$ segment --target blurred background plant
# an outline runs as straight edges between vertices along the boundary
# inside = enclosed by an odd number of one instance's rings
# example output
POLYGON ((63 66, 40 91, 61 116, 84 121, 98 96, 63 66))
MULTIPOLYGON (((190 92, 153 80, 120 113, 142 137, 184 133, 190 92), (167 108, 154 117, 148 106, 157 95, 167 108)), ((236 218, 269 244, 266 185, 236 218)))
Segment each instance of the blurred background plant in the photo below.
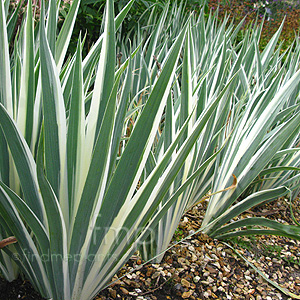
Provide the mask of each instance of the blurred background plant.
MULTIPOLYGON (((202 7, 204 7, 206 19, 209 15, 209 10, 213 11, 217 11, 218 19, 222 21, 227 14, 236 26, 245 17, 243 27, 239 34, 243 36, 246 30, 254 26, 256 19, 258 24, 264 22, 259 46, 261 50, 265 47, 268 41, 274 34, 285 17, 285 21, 279 41, 283 43, 283 49, 286 49, 294 40, 296 32, 298 33, 300 23, 300 1, 272 0, 269 1, 265 0, 260 1, 254 0, 243 1, 239 0, 185 0, 187 1, 171 0, 170 7, 175 4, 184 3, 184 10, 196 13, 196 15, 200 14, 202 7)), ((76 49, 77 38, 80 31, 86 34, 86 41, 84 51, 84 55, 97 39, 104 9, 105 0, 85 0, 81 2, 69 50, 73 54, 76 49)), ((122 25, 121 30, 123 35, 129 32, 137 29, 138 24, 142 24, 147 15, 147 11, 156 7, 157 14, 161 14, 165 1, 160 0, 137 0, 134 4, 130 13, 122 25)), ((61 10, 61 22, 70 8, 70 0, 65 0, 61 10)), ((119 12, 122 7, 128 2, 124 0, 115 2, 115 11, 119 12)))
MULTIPOLYGON (((185 0, 187 1, 171 0, 170 7, 175 4, 184 3, 184 10, 199 14, 203 6, 207 18, 209 10, 217 12, 218 18, 221 21, 227 14, 236 26, 241 20, 245 18, 242 30, 240 31, 239 35, 244 35, 246 30, 254 26, 256 20, 258 24, 264 22, 259 46, 261 50, 265 47, 268 41, 276 31, 285 17, 285 21, 279 41, 283 43, 283 49, 286 49, 294 40, 295 36, 298 32, 300 24, 300 0, 294 0, 289 1, 283 0, 264 0, 260 1, 254 0, 243 1, 239 0, 185 0)), ((69 49, 71 53, 75 52, 77 44, 77 37, 81 31, 86 37, 86 41, 82 54, 86 54, 90 48, 96 41, 102 29, 102 18, 105 4, 105 0, 83 0, 80 5, 69 49)), ((137 0, 134 4, 130 13, 122 25, 120 30, 123 35, 129 32, 137 29, 138 24, 142 24, 145 18, 148 16, 147 11, 156 7, 157 14, 161 13, 166 1, 158 0, 137 0)), ((26 1, 15 0, 10 2, 9 6, 12 13, 17 8, 19 9, 18 16, 13 17, 14 25, 20 25, 21 21, 26 5, 26 1)), ((62 26, 63 20, 69 11, 72 1, 64 0, 60 10, 60 16, 58 20, 58 27, 62 26)), ((127 2, 126 0, 115 1, 115 11, 118 13, 127 2)), ((39 8, 38 1, 34 1, 33 5, 35 12, 35 18, 39 18, 39 8)), ((11 26, 12 31, 17 26, 11 26)))
POLYGON ((285 49, 294 41, 295 35, 299 32, 300 18, 300 1, 270 0, 271 1, 264 0, 260 1, 254 0, 243 1, 239 0, 209 0, 208 3, 209 8, 215 11, 218 9, 218 17, 221 21, 225 15, 229 15, 230 18, 236 25, 245 17, 244 28, 248 30, 248 26, 253 26, 256 20, 259 25, 262 21, 264 24, 259 45, 261 50, 265 47, 268 41, 276 31, 285 17, 285 21, 279 41, 283 43, 283 49, 285 49))

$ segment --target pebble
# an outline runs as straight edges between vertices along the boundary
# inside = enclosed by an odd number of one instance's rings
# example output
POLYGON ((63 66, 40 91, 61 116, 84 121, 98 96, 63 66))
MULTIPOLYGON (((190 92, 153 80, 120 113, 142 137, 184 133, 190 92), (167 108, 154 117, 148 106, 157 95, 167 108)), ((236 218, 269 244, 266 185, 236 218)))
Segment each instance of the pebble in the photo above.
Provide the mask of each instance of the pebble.
POLYGON ((209 298, 210 296, 211 295, 207 292, 204 292, 203 295, 205 298, 209 298))
POLYGON ((190 288, 190 281, 189 283, 186 279, 182 278, 181 280, 181 284, 186 287, 189 288, 190 288))
POLYGON ((187 299, 188 298, 193 294, 193 290, 191 290, 187 292, 183 292, 181 296, 183 299, 187 299))
POLYGON ((120 287, 120 291, 121 290, 123 294, 128 295, 129 293, 130 292, 126 289, 122 287, 120 287))
POLYGON ((211 263, 219 269, 221 268, 221 266, 219 262, 217 260, 215 263, 211 263))
POLYGON ((221 286, 219 286, 218 289, 219 291, 224 292, 225 292, 225 289, 221 286))
POLYGON ((191 260, 194 262, 198 260, 198 258, 193 252, 191 255, 191 260))
POLYGON ((154 273, 153 274, 151 277, 153 279, 158 278, 156 277, 160 276, 161 273, 158 271, 154 273))
POLYGON ((178 263, 182 264, 181 265, 185 264, 186 260, 185 258, 179 257, 178 259, 178 263))
POLYGON ((207 281, 210 283, 214 282, 214 278, 213 280, 210 276, 208 276, 207 281))
POLYGON ((225 266, 223 267, 225 272, 230 273, 230 269, 225 266))
POLYGON ((195 250, 194 246, 190 245, 189 247, 188 245, 188 249, 193 252, 195 251, 195 250))
POLYGON ((108 288, 108 290, 112 298, 115 299, 117 295, 117 291, 111 288, 108 288))

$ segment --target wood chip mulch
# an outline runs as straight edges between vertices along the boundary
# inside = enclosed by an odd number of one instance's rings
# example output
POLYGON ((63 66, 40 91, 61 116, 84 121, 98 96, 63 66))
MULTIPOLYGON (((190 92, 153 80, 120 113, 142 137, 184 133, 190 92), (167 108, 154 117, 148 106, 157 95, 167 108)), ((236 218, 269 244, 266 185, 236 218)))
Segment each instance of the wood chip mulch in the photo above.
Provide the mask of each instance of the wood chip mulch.
MULTIPOLYGON (((131 299, 141 300, 190 299, 265 299, 269 300, 284 299, 293 299, 267 282, 238 255, 231 249, 221 242, 200 233, 196 234, 171 248, 165 254, 163 260, 160 264, 149 263, 144 265, 140 258, 136 255, 113 277, 114 283, 99 294, 94 300, 131 299)), ((257 236, 255 237, 241 237, 229 243, 235 249, 260 270, 270 279, 294 294, 300 295, 300 242, 283 237, 271 236, 257 236)), ((288 203, 284 198, 254 209, 245 213, 241 218, 252 216, 263 216, 284 223, 293 224, 288 203)), ((14 300, 18 299, 33 300, 41 300, 30 287, 29 283, 21 280, 11 283, 5 283, 0 280, 0 300, 14 300), (13 289, 14 293, 10 296, 8 292, 13 289)), ((182 219, 175 235, 173 243, 191 234, 199 229, 205 210, 205 202, 186 213, 182 219)), ((295 218, 300 222, 300 214, 295 210, 295 218)), ((300 207, 300 199, 295 202, 295 207, 300 207)))

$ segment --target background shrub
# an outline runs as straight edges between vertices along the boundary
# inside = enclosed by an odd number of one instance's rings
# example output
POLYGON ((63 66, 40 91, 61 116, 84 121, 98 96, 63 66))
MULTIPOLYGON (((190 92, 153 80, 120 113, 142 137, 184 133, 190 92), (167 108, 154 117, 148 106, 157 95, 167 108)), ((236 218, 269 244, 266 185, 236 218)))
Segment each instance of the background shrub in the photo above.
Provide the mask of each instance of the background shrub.
POLYGON ((260 44, 260 48, 263 49, 274 34, 284 18, 285 20, 282 32, 280 37, 280 41, 283 42, 283 49, 285 49, 291 44, 299 30, 300 10, 300 1, 288 1, 278 0, 262 1, 250 0, 246 1, 236 0, 231 0, 227 1, 221 0, 211 0, 207 2, 209 7, 212 11, 216 11, 219 7, 218 15, 220 20, 224 18, 224 16, 229 14, 231 20, 232 18, 237 25, 245 16, 244 28, 247 29, 250 24, 255 22, 256 18, 259 24, 264 20, 264 24, 260 44))

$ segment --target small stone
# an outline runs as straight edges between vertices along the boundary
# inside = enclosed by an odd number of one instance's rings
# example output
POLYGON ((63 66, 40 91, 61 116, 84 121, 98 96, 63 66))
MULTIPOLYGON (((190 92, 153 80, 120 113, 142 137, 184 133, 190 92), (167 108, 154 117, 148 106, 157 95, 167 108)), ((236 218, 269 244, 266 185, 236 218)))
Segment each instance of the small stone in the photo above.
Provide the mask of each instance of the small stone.
POLYGON ((160 274, 160 272, 158 271, 154 273, 153 274, 151 277, 153 279, 157 278, 160 274))
POLYGON ((182 264, 186 264, 186 259, 182 257, 179 257, 178 259, 178 263, 182 264))
POLYGON ((264 290, 262 286, 258 286, 257 289, 260 293, 261 292, 264 290))
POLYGON ((148 268, 146 275, 148 277, 149 277, 154 273, 154 269, 152 268, 148 268))
POLYGON ((178 283, 174 285, 174 288, 179 291, 182 290, 182 285, 179 283, 178 283))
POLYGON ((217 261, 214 263, 212 264, 215 265, 219 270, 221 267, 221 266, 219 262, 217 261))
POLYGON ((225 289, 221 286, 219 286, 218 289, 219 291, 224 292, 225 292, 225 289))
POLYGON ((198 260, 198 257, 193 253, 191 253, 191 258, 193 262, 194 262, 198 260))
POLYGON ((108 289, 108 290, 110 294, 110 295, 114 300, 116 298, 117 294, 116 290, 115 290, 111 288, 108 289))
POLYGON ((206 268, 209 272, 214 274, 219 272, 218 271, 218 270, 212 267, 208 266, 206 266, 206 268))
POLYGON ((186 299, 190 297, 193 293, 193 291, 191 290, 187 292, 183 292, 181 296, 183 299, 186 299))
POLYGON ((195 276, 193 279, 194 282, 197 283, 199 282, 201 278, 199 277, 201 276, 195 276))
POLYGON ((190 288, 190 281, 189 283, 186 279, 182 278, 181 280, 181 284, 186 287, 189 288, 190 288))
POLYGON ((214 282, 214 279, 209 276, 208 275, 207 281, 210 283, 214 282))
POLYGON ((230 273, 230 267, 228 265, 228 269, 225 265, 224 267, 224 271, 227 273, 230 273))
POLYGON ((128 295, 129 293, 130 292, 126 289, 122 287, 120 287, 120 291, 121 290, 123 294, 128 295))
POLYGON ((247 292, 252 295, 255 291, 256 290, 252 288, 253 289, 251 289, 247 292))
POLYGON ((188 249, 193 252, 195 251, 195 250, 194 246, 190 245, 189 247, 188 245, 188 249))

